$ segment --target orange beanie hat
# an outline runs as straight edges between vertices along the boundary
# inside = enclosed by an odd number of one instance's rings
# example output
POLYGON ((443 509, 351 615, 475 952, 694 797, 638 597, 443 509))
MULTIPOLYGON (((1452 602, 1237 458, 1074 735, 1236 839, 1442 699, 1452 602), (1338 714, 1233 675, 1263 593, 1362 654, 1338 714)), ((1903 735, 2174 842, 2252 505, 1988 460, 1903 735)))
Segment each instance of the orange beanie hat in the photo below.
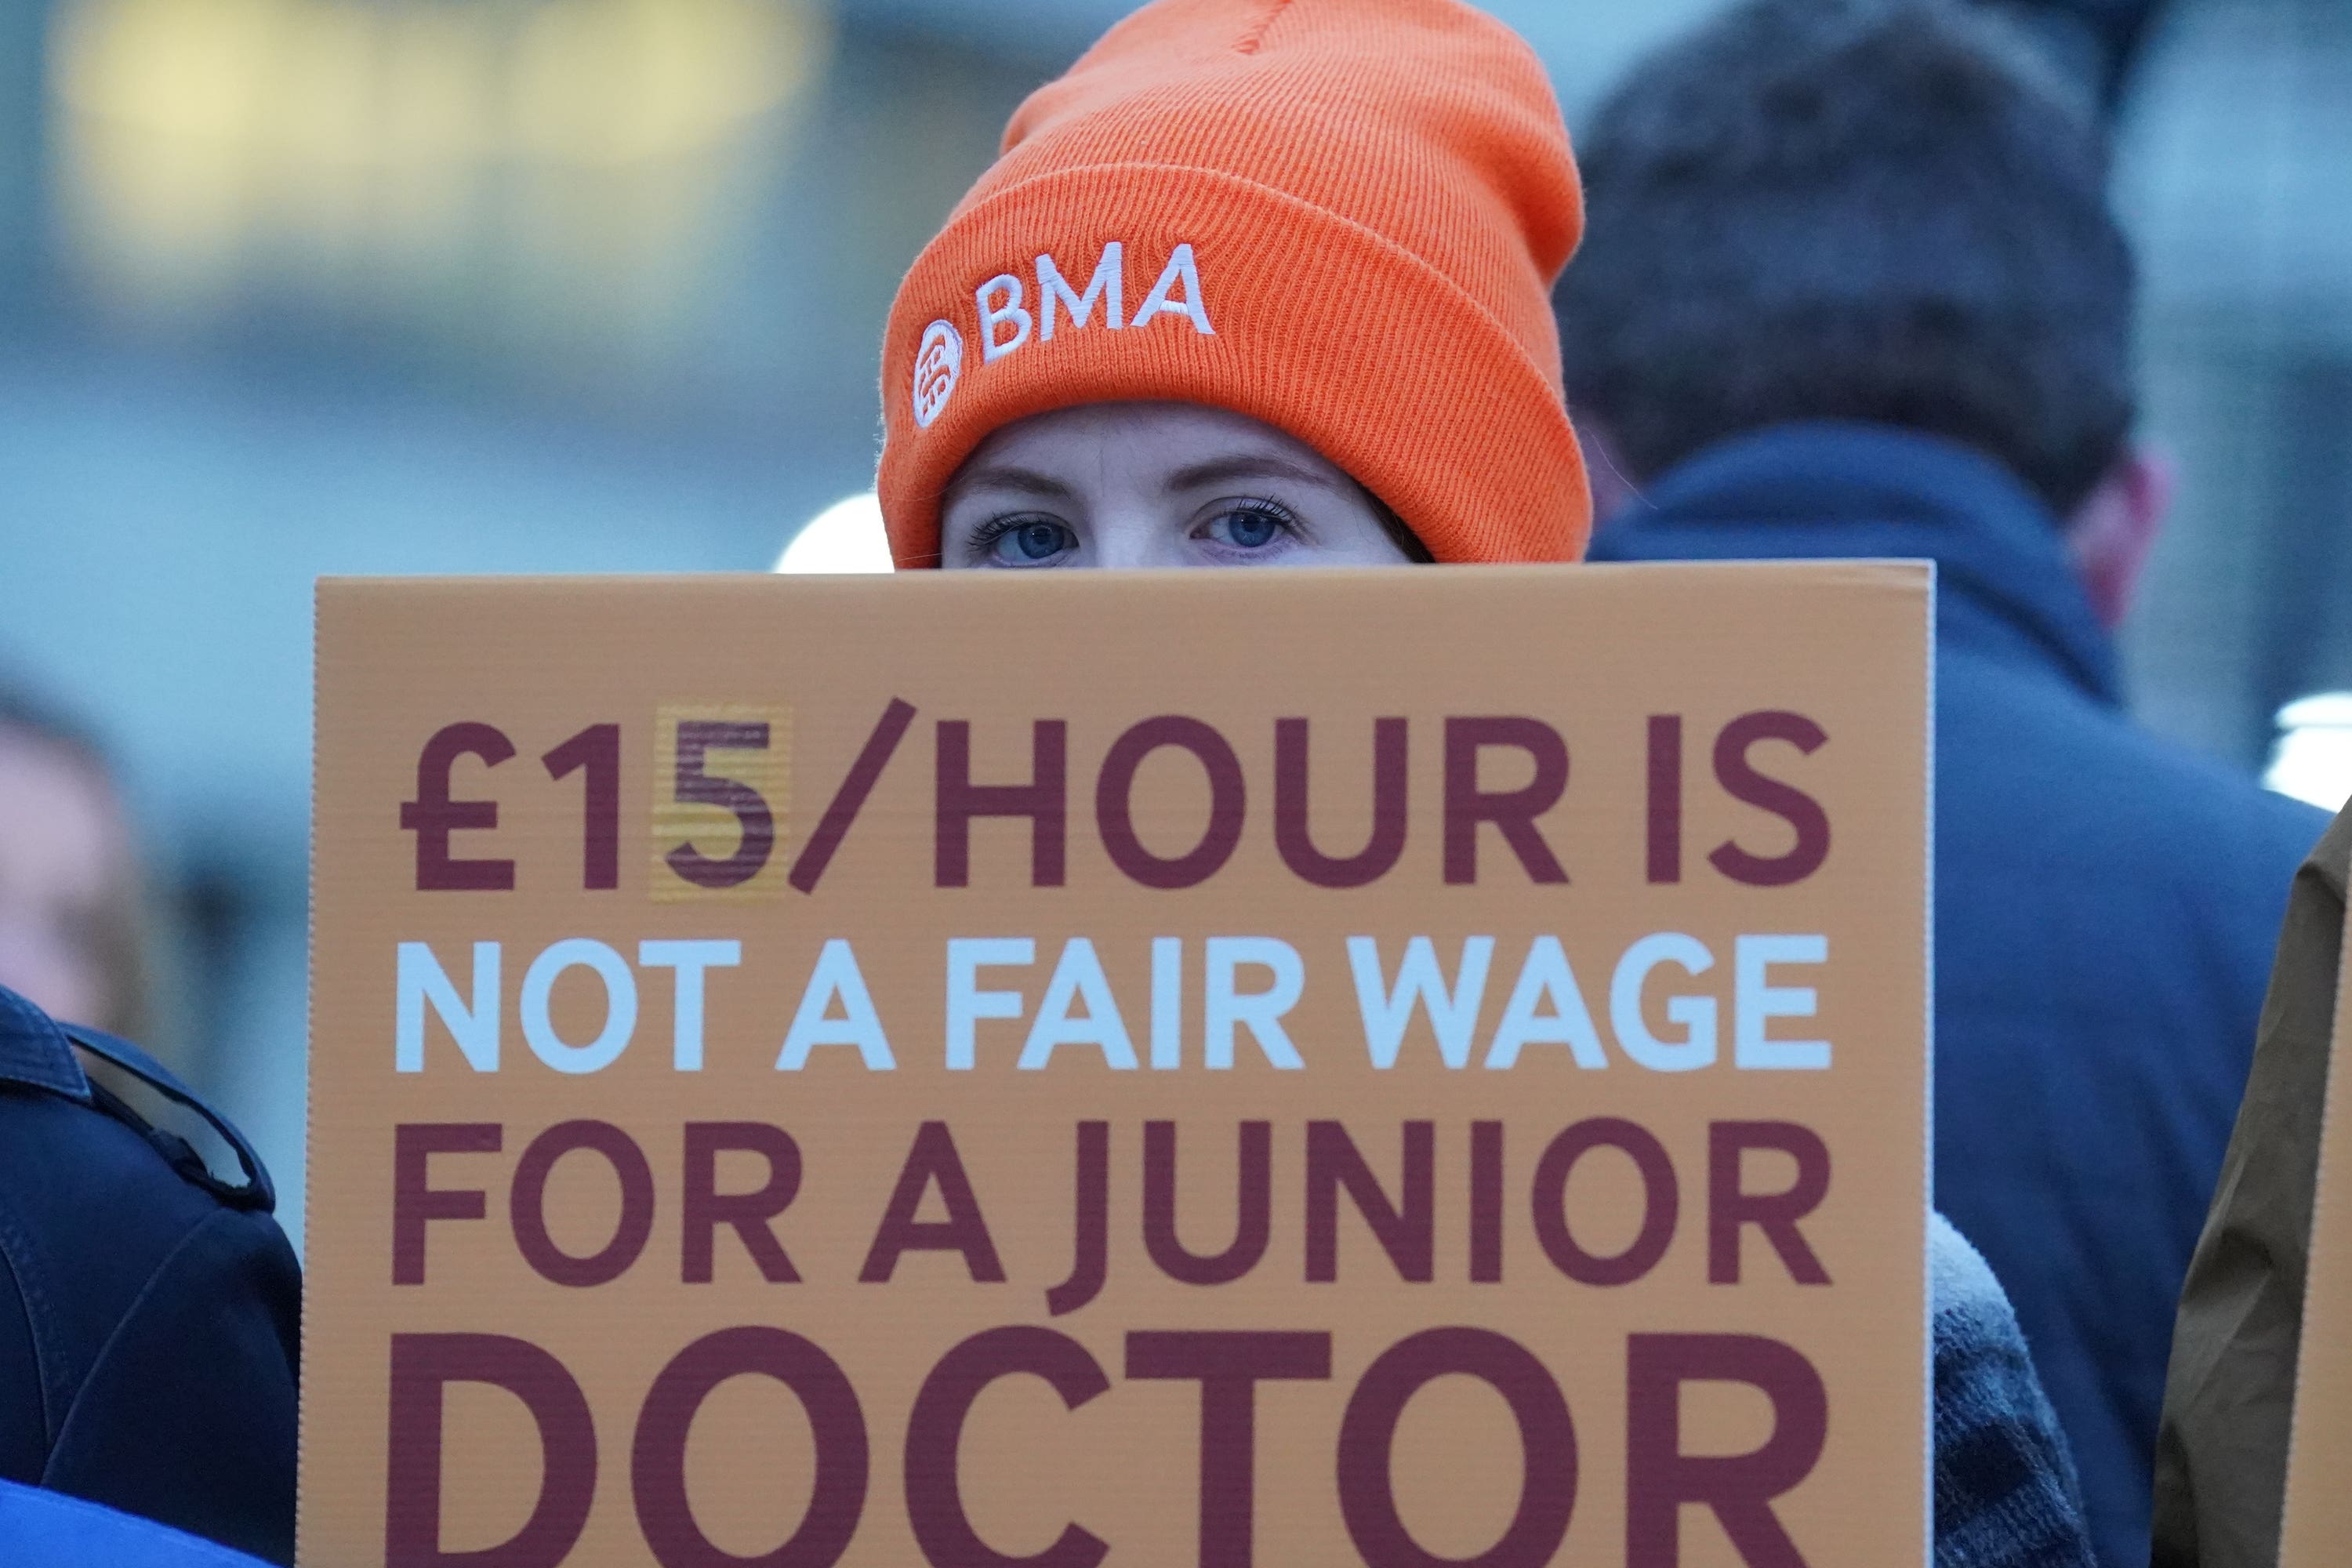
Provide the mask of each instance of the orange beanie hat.
POLYGON ((940 491, 975 447, 1002 425, 1050 409, 1109 400, 1163 399, 1222 405, 1306 441, 1394 509, 1439 561, 1572 560, 1583 551, 1591 509, 1578 447, 1565 412, 1549 289, 1581 232, 1580 192, 1563 121, 1540 65, 1516 34, 1457 0, 1159 0, 1124 21, 1013 115, 1000 156, 912 267, 893 304, 884 350, 885 441, 877 485, 898 564, 938 565, 940 491))

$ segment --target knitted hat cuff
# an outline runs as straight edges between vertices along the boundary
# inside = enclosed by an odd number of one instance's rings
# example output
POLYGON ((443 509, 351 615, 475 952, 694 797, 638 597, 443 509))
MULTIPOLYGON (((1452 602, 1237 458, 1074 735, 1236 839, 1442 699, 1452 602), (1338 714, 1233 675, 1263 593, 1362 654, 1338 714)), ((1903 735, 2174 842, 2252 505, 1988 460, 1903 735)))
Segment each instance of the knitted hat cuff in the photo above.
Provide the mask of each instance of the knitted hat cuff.
MULTIPOLYGON (((969 454, 997 427, 1036 413, 1095 402, 1160 399, 1220 405, 1303 439, 1392 507, 1439 561, 1571 560, 1581 547, 1587 511, 1581 460, 1552 374, 1474 297, 1420 258, 1360 224, 1247 179, 1202 167, 1109 163, 1055 171, 994 193, 958 213, 911 268, 892 310, 884 358, 886 445, 878 484, 896 559, 903 568, 938 564, 940 493, 969 454), (1044 337, 1047 268, 1083 295, 1110 241, 1121 245, 1119 327, 1109 326, 1108 288, 1081 326, 1058 291, 1055 336, 1044 337), (1192 276, 1154 294, 1180 247, 1188 247, 1192 276), (918 356, 925 358, 925 423, 916 417, 918 356), (979 291, 1004 277, 988 298, 995 317, 983 324, 979 291)), ((1528 262, 1526 295, 1541 301, 1547 282, 1528 262)))

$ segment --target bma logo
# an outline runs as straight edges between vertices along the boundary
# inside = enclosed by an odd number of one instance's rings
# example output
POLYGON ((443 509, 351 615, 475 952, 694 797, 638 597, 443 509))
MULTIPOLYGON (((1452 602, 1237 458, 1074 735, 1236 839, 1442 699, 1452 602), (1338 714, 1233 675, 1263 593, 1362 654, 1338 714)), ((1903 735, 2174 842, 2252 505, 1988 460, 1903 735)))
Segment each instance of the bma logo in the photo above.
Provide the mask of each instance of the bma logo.
POLYGON ((913 412, 919 427, 928 427, 946 406, 960 376, 963 355, 962 336, 947 320, 935 320, 927 327, 920 341, 914 366, 912 398, 913 412))
POLYGON ((1187 319, 1196 334, 1214 335, 1192 243, 1176 244, 1157 278, 1131 316, 1124 313, 1123 301, 1132 297, 1127 288, 1125 243, 1113 239, 1106 243, 1084 290, 1073 288, 1064 268, 1051 253, 1034 258, 1034 313, 1028 303, 1033 297, 1020 276, 1009 271, 991 279, 978 288, 974 299, 983 363, 992 363, 1031 342, 1033 330, 1038 342, 1054 340, 1059 317, 1066 321, 1068 330, 1087 329, 1099 304, 1105 329, 1132 331, 1168 314, 1187 319))

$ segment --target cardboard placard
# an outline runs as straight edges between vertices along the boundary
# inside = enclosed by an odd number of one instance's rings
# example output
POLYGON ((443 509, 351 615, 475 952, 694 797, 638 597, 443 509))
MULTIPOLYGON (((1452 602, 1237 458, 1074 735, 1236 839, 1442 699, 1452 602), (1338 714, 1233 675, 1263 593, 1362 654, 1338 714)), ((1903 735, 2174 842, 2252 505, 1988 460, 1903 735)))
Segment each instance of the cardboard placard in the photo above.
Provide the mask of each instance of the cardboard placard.
POLYGON ((1928 567, 1823 563, 1362 572, 927 574, 868 580, 329 581, 320 587, 310 1158, 300 1539, 305 1564, 430 1563, 505 1544, 499 1564, 1430 1564, 1922 1562, 1928 1468, 1925 1304, 1928 567))
POLYGON ((2341 1562, 2346 1541, 2352 1540, 2352 1495, 2343 1484, 2342 1472, 2352 1449, 2352 1150, 2347 1147, 2347 1126, 2352 1126, 2352 1073, 2341 1070, 2348 1058, 2344 1043, 2352 1034, 2352 921, 2345 922, 2346 950, 2339 957, 2338 981, 2315 1182, 2287 1464, 2280 1554, 2281 1568, 2315 1568, 2341 1562))

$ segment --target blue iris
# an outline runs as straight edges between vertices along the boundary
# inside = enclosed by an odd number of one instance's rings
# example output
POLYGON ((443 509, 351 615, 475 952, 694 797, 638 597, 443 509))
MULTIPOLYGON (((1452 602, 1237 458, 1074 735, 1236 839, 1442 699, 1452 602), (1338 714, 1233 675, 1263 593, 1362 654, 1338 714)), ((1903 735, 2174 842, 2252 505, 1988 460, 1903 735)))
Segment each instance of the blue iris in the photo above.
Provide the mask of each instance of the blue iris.
POLYGON ((1022 555, 1032 561, 1047 559, 1066 548, 1067 530, 1058 523, 1041 520, 1022 524, 1013 531, 1013 543, 1022 555))
POLYGON ((1260 510, 1238 510, 1228 515, 1227 523, 1229 537, 1235 546, 1245 549, 1257 549, 1272 542, 1282 528, 1281 520, 1270 511, 1260 510))

